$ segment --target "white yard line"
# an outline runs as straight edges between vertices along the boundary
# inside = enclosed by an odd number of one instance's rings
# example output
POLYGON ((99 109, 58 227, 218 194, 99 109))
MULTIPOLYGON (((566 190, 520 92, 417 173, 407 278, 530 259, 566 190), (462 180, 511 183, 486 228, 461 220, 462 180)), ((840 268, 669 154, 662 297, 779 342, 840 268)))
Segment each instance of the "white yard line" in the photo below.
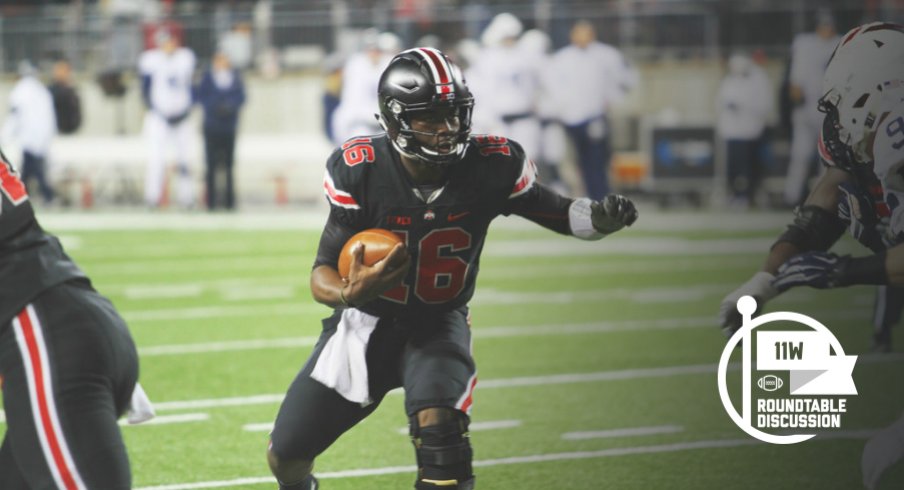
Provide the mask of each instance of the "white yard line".
POLYGON ((606 438, 630 437, 663 434, 671 434, 684 431, 684 427, 676 425, 664 425, 658 426, 626 428, 592 431, 570 432, 562 434, 561 438, 565 440, 581 440, 606 438))
MULTIPOLYGON (((468 426, 469 431, 473 432, 502 429, 515 428, 522 426, 522 421, 518 420, 499 420, 497 421, 491 421, 473 422, 468 426)), ((409 427, 405 426, 397 429, 397 433, 404 435, 409 435, 409 427)))
MULTIPOLYGON (((530 303, 535 304, 568 304, 606 301, 633 301, 641 303, 656 302, 679 302, 691 299, 702 299, 708 296, 732 290, 737 284, 708 284, 710 285, 645 288, 612 288, 576 291, 549 292, 551 291, 523 292, 504 291, 490 288, 483 288, 476 294, 471 304, 475 306, 491 306, 530 303)), ((209 306, 163 309, 135 310, 127 310, 120 312, 127 321, 163 321, 191 319, 270 315, 294 315, 319 312, 325 315, 330 311, 325 307, 315 303, 292 302, 267 305, 263 311, 260 305, 209 306)))
MULTIPOLYGON (((478 381, 477 390, 508 388, 529 386, 552 385, 633 379, 670 377, 685 375, 715 373, 717 364, 678 366, 659 368, 635 369, 542 376, 495 379, 478 381)), ((278 403, 282 401, 284 394, 263 394, 251 396, 164 402, 154 403, 155 409, 159 411, 209 408, 278 403)), ((393 390, 389 394, 401 394, 401 390, 393 390)))
POLYGON ((270 432, 273 428, 273 422, 267 422, 263 423, 251 423, 243 425, 242 430, 250 432, 270 432))
POLYGON ((236 305, 180 308, 122 311, 122 315, 128 322, 139 321, 165 321, 209 318, 258 317, 263 314, 281 316, 291 316, 312 313, 322 313, 326 315, 329 310, 324 306, 314 303, 293 302, 267 305, 265 309, 260 305, 236 305))
MULTIPOLYGON (((642 274, 646 273, 659 275, 685 271, 702 271, 749 268, 749 264, 734 259, 701 257, 687 257, 680 260, 659 261, 639 260, 628 260, 616 263, 555 264, 534 264, 529 267, 498 265, 486 266, 481 269, 481 279, 486 280, 538 277, 548 277, 552 275, 564 275, 574 277, 621 273, 642 274)), ((307 276, 293 275, 272 276, 268 275, 257 278, 239 277, 206 281, 175 282, 121 283, 105 283, 102 290, 107 294, 121 294, 130 299, 168 298, 191 295, 196 296, 205 291, 220 291, 227 290, 244 291, 251 290, 256 291, 261 288, 306 287, 307 276)), ((156 270, 156 266, 148 265, 149 270, 156 270)), ((240 292, 232 296, 240 296, 240 292)))
MULTIPOLYGON (((709 317, 693 317, 657 320, 632 320, 620 322, 601 322, 582 324, 573 324, 522 326, 476 327, 473 331, 474 338, 497 338, 531 336, 552 336, 615 332, 662 330, 696 328, 712 328, 713 319, 709 317)), ((138 348, 141 357, 251 350, 308 347, 315 345, 318 338, 317 336, 227 341, 151 346, 138 348)))
POLYGON ((234 406, 241 406, 279 403, 284 399, 284 394, 266 394, 238 397, 178 401, 164 402, 154 402, 154 407, 156 411, 176 410, 214 408, 234 406))
POLYGON ((317 336, 303 337, 247 340, 165 345, 142 347, 138 349, 140 356, 144 357, 204 353, 253 350, 260 349, 288 348, 309 347, 315 345, 318 337, 317 336))
MULTIPOLYGON (((676 366, 657 368, 634 369, 528 377, 523 377, 483 380, 476 385, 479 390, 532 386, 553 385, 636 379, 648 379, 700 374, 710 374, 716 372, 717 365, 713 364, 676 366)), ((157 411, 200 409, 281 403, 285 394, 263 394, 239 397, 218 398, 162 402, 155 402, 154 406, 157 411)), ((904 361, 904 352, 894 354, 865 354, 859 356, 858 363, 874 364, 904 361)), ((729 369, 736 370, 740 366, 736 363, 730 363, 729 369)), ((389 395, 401 395, 401 389, 391 391, 389 395)))
POLYGON ((225 288, 220 290, 220 295, 224 301, 230 301, 234 302, 238 301, 257 300, 286 299, 294 297, 296 292, 296 287, 293 285, 258 285, 260 286, 239 287, 225 288))
MULTIPOLYGON (((665 378, 678 376, 716 373, 717 364, 703 364, 652 368, 644 368, 581 373, 482 380, 477 383, 477 390, 513 388, 517 387, 554 385, 637 379, 665 378)), ((265 394, 237 397, 161 402, 154 403, 154 407, 159 411, 214 408, 232 406, 239 406, 280 403, 285 395, 281 394, 265 394)), ((858 363, 874 364, 904 361, 904 353, 897 354, 864 354, 859 356, 858 363)), ((402 389, 390 391, 389 395, 401 395, 402 389)), ((731 363, 728 368, 735 370, 740 366, 736 363, 731 363)))
POLYGON ((661 237, 641 237, 637 238, 617 237, 596 242, 592 241, 567 240, 553 238, 537 240, 532 239, 522 240, 487 240, 484 257, 510 257, 577 256, 617 254, 636 255, 705 256, 751 254, 765 254, 774 242, 776 238, 731 238, 704 240, 694 240, 666 236, 661 237))
POLYGON ((178 298, 199 297, 203 292, 203 287, 198 284, 171 284, 173 285, 140 286, 142 285, 128 287, 123 290, 123 294, 126 298, 134 300, 147 299, 161 299, 178 298))
MULTIPOLYGON (((64 231, 143 230, 237 230, 241 231, 270 230, 300 230, 321 231, 328 212, 325 205, 320 204, 295 207, 289 210, 262 207, 224 215, 197 214, 176 212, 150 212, 139 210, 105 211, 86 213, 75 213, 64 211, 41 210, 40 221, 45 228, 57 233, 64 231)), ((792 217, 789 211, 733 213, 714 211, 660 211, 654 206, 641 206, 641 217, 631 230, 660 232, 713 231, 775 231, 779 234, 792 217)), ((538 226, 519 217, 498 217, 491 228, 501 230, 537 230, 538 226)))
MULTIPOLYGON (((626 456, 654 454, 711 449, 725 449, 765 444, 752 438, 744 439, 723 439, 692 441, 667 444, 605 449, 593 451, 583 451, 556 453, 549 453, 482 460, 474 461, 473 466, 482 468, 505 465, 539 463, 572 460, 597 459, 626 456)), ((272 485, 275 481, 272 476, 263 476, 236 479, 140 487, 135 490, 185 490, 232 487, 247 485, 264 484, 272 485)), ((416 472, 417 466, 410 465, 346 470, 316 473, 319 479, 332 479, 375 476, 416 472)), ((852 437, 857 438, 866 437, 866 431, 856 431, 850 434, 841 432, 816 439, 821 441, 852 437)))
POLYGON ((156 416, 151 420, 138 424, 129 424, 126 419, 121 419, 118 425, 125 426, 167 425, 170 424, 191 422, 206 421, 211 417, 206 413, 187 413, 183 414, 156 416))

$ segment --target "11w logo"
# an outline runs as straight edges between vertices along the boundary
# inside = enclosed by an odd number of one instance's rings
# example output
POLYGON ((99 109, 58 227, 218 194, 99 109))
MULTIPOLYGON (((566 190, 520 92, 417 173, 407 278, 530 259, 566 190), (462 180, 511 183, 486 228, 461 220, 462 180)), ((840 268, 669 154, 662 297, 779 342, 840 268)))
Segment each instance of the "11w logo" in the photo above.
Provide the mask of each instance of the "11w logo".
POLYGON ((799 341, 796 345, 792 342, 775 342, 775 359, 786 360, 803 359, 803 343, 799 341))

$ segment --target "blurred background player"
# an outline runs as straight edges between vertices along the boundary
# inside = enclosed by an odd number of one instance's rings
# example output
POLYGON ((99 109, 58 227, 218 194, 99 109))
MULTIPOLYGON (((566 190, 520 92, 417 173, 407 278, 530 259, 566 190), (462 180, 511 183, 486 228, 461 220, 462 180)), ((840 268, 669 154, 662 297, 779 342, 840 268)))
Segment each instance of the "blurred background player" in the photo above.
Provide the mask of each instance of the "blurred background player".
POLYGON ((823 118, 818 109, 818 100, 823 95, 822 88, 823 75, 832 53, 839 41, 832 13, 827 10, 820 10, 816 16, 816 25, 815 32, 798 34, 794 39, 791 50, 791 62, 789 80, 789 97, 793 106, 790 160, 784 188, 784 203, 791 208, 801 203, 807 194, 807 181, 817 168, 816 147, 823 118))
POLYGON ((622 55, 615 47, 596 41, 596 31, 592 23, 586 20, 580 20, 573 25, 570 34, 571 44, 556 52, 549 68, 552 79, 550 85, 556 92, 554 96, 559 106, 559 117, 576 152, 587 195, 592 199, 600 199, 609 193, 610 187, 608 173, 612 154, 610 129, 608 114, 612 106, 622 100, 626 94, 637 82, 637 75, 622 55))
POLYGON ((289 388, 271 434, 267 460, 282 490, 312 490, 320 488, 312 472, 314 459, 344 433, 373 412, 390 389, 404 386, 406 411, 418 466, 415 489, 444 489, 473 490, 472 453, 468 432, 473 391, 478 379, 471 350, 469 301, 474 293, 479 259, 491 221, 499 215, 517 214, 555 232, 594 241, 634 223, 638 214, 632 202, 623 196, 609 195, 601 202, 583 198, 574 200, 558 195, 536 181, 535 168, 518 143, 499 136, 469 136, 473 98, 458 69, 442 52, 431 48, 415 48, 396 55, 378 81, 379 119, 386 129, 385 134, 357 137, 335 151, 328 160, 323 189, 331 206, 311 276, 311 290, 315 301, 335 309, 333 315, 323 321, 323 332, 311 356, 289 388), (356 232, 375 227, 403 231, 408 245, 397 244, 387 257, 371 267, 363 264, 363 247, 356 247, 348 279, 340 277, 336 267, 341 249, 356 232))
POLYGON ((0 488, 7 490, 44 489, 92 489, 127 490, 132 487, 128 458, 117 421, 129 405, 138 376, 138 354, 126 325, 109 301, 94 290, 89 279, 67 256, 57 238, 44 232, 37 222, 27 192, 18 175, 4 157, 0 164, 0 376, 7 429, 0 450, 0 488))
POLYGON ((732 202, 733 207, 745 209, 753 203, 765 164, 762 160, 766 126, 773 111, 775 94, 767 74, 748 56, 741 54, 733 54, 728 61, 728 72, 721 84, 718 96, 718 132, 725 146, 728 180, 728 185, 733 197, 732 202))
POLYGON ((475 62, 468 70, 468 81, 473 90, 474 97, 482 102, 474 110, 475 132, 498 135, 514 139, 522 143, 526 153, 530 155, 539 155, 540 125, 535 112, 535 105, 539 88, 539 74, 529 51, 519 49, 518 40, 523 30, 521 21, 510 13, 501 13, 494 17, 481 36, 483 48, 475 62))
POLYGON ((248 69, 252 66, 253 58, 253 44, 251 23, 243 21, 235 23, 230 31, 224 34, 219 44, 220 51, 228 57, 231 64, 236 70, 243 71, 248 69))
POLYGON ((29 60, 24 60, 19 63, 18 71, 19 79, 9 96, 9 112, 2 131, 3 139, 16 141, 22 150, 21 179, 28 188, 33 178, 37 185, 42 197, 46 203, 52 202, 56 196, 47 176, 48 159, 52 143, 57 131, 57 124, 51 94, 37 76, 37 69, 29 60))
POLYGON ((379 133, 381 129, 373 116, 373 108, 376 104, 376 89, 380 75, 392 58, 401 48, 398 37, 388 32, 381 33, 375 29, 369 29, 363 35, 361 51, 350 56, 346 61, 342 70, 342 85, 339 103, 333 115, 332 125, 333 143, 338 145, 355 136, 379 133))
POLYGON ((154 35, 155 48, 145 51, 139 59, 139 71, 142 82, 142 94, 147 110, 144 122, 144 130, 148 145, 148 161, 145 185, 145 203, 152 208, 160 206, 165 200, 167 149, 173 149, 178 177, 178 199, 181 206, 187 209, 194 205, 194 184, 190 171, 189 164, 193 141, 193 130, 188 121, 193 102, 192 92, 194 71, 196 62, 194 53, 189 49, 181 46, 178 38, 166 28, 159 28, 154 35))
POLYGON ((538 84, 533 103, 533 110, 538 121, 540 133, 537 142, 537 148, 534 159, 541 181, 548 183, 555 190, 563 194, 571 195, 561 177, 560 164, 565 158, 567 141, 562 125, 558 118, 558 104, 555 98, 555 89, 552 85, 553 81, 551 72, 548 68, 551 61, 550 49, 552 42, 546 33, 538 29, 532 29, 523 33, 517 43, 522 55, 529 63, 538 84))
POLYGON ((62 57, 55 60, 52 67, 51 78, 48 88, 52 97, 58 132, 62 134, 73 134, 80 128, 82 121, 82 109, 81 100, 75 87, 72 75, 72 67, 68 59, 62 57))
POLYGON ((211 66, 203 75, 200 83, 197 88, 197 99, 203 110, 203 132, 205 145, 207 207, 210 211, 220 207, 231 210, 235 208, 235 196, 233 172, 236 141, 240 111, 246 100, 244 85, 240 71, 232 68, 229 57, 223 52, 217 52, 214 56, 211 66), (221 173, 223 178, 218 178, 221 173))

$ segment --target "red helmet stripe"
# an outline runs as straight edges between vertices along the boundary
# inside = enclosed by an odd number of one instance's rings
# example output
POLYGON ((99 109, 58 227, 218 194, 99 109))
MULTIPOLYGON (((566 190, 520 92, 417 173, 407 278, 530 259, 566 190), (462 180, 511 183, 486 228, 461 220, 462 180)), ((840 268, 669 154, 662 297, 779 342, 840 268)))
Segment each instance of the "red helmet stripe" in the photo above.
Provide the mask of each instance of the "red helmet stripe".
POLYGON ((417 52, 427 63, 437 83, 437 93, 445 94, 450 93, 454 90, 452 82, 451 70, 447 62, 443 56, 433 48, 415 48, 410 51, 417 52))
POLYGON ((864 33, 868 32, 872 32, 882 30, 892 30, 904 33, 904 26, 894 23, 890 23, 886 22, 884 23, 877 23, 872 25, 863 31, 864 33))
POLYGON ((852 40, 860 31, 863 27, 858 27, 852 31, 844 40, 841 44, 842 46, 846 44, 852 40))

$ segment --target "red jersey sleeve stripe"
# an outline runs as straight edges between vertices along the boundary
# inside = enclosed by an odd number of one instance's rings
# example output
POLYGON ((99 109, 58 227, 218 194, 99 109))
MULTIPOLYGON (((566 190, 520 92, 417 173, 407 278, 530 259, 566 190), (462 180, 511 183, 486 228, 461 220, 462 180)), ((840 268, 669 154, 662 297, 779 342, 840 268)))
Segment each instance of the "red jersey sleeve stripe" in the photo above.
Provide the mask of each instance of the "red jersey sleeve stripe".
POLYGON ((330 202, 335 205, 350 209, 360 209, 359 205, 353 197, 349 193, 336 189, 334 182, 327 171, 324 178, 324 192, 330 202))
POLYGON ((522 168, 522 172, 515 184, 515 185, 509 198, 513 198, 521 195, 527 192, 534 184, 536 180, 536 170, 532 161, 528 159, 525 159, 522 168))

